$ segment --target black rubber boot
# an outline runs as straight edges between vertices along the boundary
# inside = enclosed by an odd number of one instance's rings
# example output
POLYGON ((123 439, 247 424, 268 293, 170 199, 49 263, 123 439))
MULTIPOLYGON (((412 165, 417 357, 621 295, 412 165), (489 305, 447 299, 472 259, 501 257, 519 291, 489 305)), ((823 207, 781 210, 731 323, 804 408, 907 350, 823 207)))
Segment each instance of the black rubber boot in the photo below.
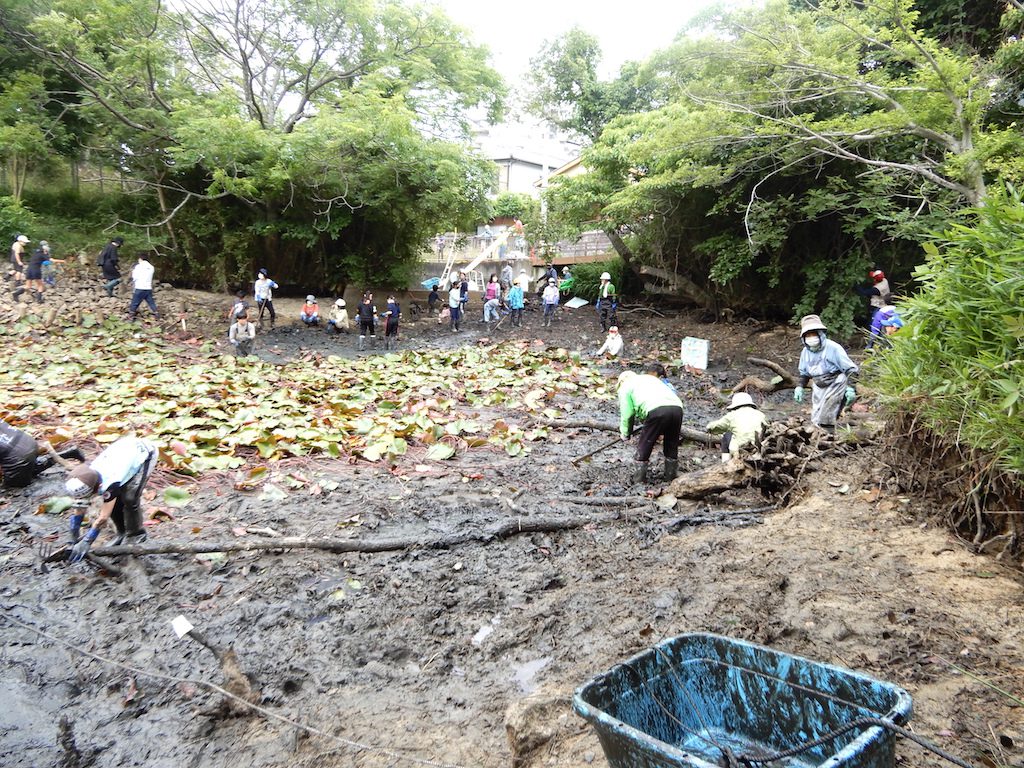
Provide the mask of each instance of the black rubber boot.
POLYGON ((667 459, 666 457, 664 468, 664 481, 670 481, 676 477, 678 473, 678 459, 667 459))
POLYGON ((85 462, 85 456, 81 449, 74 447, 65 448, 57 452, 61 458, 78 460, 80 462, 85 462))
POLYGON ((21 295, 25 293, 25 287, 16 287, 12 292, 13 300, 17 301, 21 295))
POLYGON ((632 477, 632 484, 642 484, 646 483, 648 470, 648 462, 641 461, 637 461, 634 466, 632 477))

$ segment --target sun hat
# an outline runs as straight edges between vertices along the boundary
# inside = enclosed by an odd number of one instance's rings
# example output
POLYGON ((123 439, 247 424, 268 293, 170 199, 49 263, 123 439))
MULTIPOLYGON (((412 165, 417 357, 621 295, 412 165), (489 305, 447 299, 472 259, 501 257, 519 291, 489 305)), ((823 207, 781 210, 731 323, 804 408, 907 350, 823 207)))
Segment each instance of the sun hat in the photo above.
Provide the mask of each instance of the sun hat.
POLYGON ((306 302, 310 303, 315 302, 315 296, 313 295, 307 295, 306 298, 306 302))
POLYGON ((801 320, 801 325, 800 336, 802 337, 809 332, 818 330, 823 331, 827 331, 826 327, 817 314, 804 316, 801 320))
POLYGON ((30 242, 30 239, 26 236, 22 234, 21 234, 17 236, 17 241, 23 244, 26 244, 30 242))
POLYGON ((607 272, 603 272, 600 277, 601 280, 611 280, 611 274, 607 272))
POLYGON ((740 392, 732 395, 731 403, 727 408, 727 410, 734 410, 741 407, 749 406, 753 407, 755 405, 750 395, 744 392, 740 392))

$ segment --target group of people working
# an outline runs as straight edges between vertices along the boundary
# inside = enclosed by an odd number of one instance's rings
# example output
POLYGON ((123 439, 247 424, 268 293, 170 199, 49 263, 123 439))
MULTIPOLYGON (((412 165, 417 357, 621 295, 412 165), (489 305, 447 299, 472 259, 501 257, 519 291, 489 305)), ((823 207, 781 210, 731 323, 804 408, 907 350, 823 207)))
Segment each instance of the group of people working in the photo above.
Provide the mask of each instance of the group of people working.
MULTIPOLYGON (((382 320, 384 324, 385 349, 397 348, 401 309, 394 295, 388 295, 386 310, 378 312, 372 293, 368 292, 363 296, 351 320, 344 297, 336 299, 324 321, 325 331, 330 334, 349 333, 353 324, 358 326, 358 350, 364 350, 368 336, 372 345, 376 346, 377 328, 382 320)), ((239 291, 229 313, 232 323, 229 329, 229 341, 238 356, 253 355, 257 330, 256 325, 249 317, 249 305, 243 292, 239 291)), ((276 312, 273 302, 273 291, 279 288, 278 284, 270 278, 266 268, 259 270, 253 289, 253 294, 257 310, 257 323, 262 323, 264 315, 268 315, 271 330, 276 326, 276 312)), ((299 313, 299 320, 306 327, 320 327, 322 318, 319 305, 315 296, 311 294, 306 296, 299 313)))

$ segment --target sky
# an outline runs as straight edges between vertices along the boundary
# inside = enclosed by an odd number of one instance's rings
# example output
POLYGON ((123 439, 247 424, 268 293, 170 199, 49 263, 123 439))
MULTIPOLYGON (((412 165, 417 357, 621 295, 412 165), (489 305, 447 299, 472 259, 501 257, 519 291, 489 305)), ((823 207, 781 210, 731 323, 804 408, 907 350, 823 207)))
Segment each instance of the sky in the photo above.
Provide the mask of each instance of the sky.
POLYGON ((617 2, 609 0, 516 0, 512 2, 494 2, 490 0, 432 0, 456 22, 470 30, 475 41, 488 46, 491 51, 493 66, 512 84, 521 79, 528 68, 530 58, 536 55, 545 41, 550 41, 577 25, 598 37, 602 52, 601 76, 611 77, 617 74, 619 66, 627 60, 644 60, 651 53, 670 44, 683 26, 701 10, 715 4, 715 0, 628 0, 617 2))

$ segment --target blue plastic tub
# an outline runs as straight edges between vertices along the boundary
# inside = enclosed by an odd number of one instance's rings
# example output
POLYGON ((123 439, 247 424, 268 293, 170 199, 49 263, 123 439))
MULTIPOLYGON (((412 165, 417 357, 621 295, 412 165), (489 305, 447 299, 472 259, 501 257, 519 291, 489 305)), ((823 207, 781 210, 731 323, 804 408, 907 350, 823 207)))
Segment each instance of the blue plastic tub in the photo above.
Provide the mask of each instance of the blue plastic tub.
MULTIPOLYGON (((722 636, 694 632, 664 641, 583 685, 574 695, 574 709, 595 727, 611 768, 716 768, 724 764, 722 746, 737 756, 757 759, 804 744, 860 717, 881 717, 901 726, 909 720, 913 708, 910 695, 899 687, 848 670, 722 636)), ((799 755, 772 764, 772 768, 893 768, 895 757, 895 736, 886 729, 874 726, 854 730, 799 755)))

